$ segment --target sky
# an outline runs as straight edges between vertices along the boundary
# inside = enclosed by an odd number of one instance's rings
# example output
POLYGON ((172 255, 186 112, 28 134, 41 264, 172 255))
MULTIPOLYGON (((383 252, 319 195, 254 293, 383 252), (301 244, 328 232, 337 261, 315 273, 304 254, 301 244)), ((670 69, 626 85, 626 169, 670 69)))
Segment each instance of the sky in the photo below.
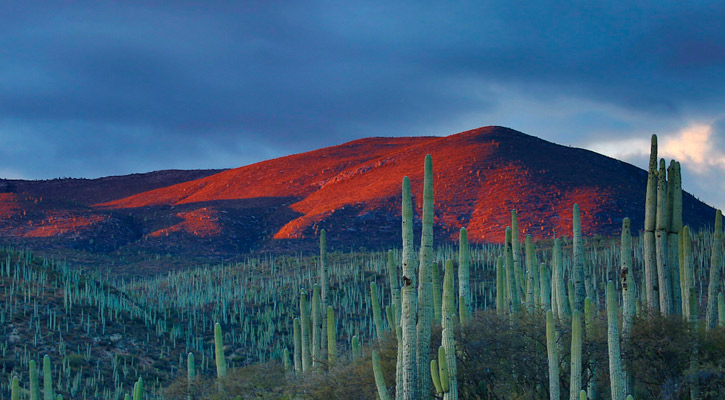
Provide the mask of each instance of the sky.
POLYGON ((66 177, 96 177, 168 169, 229 168, 371 136, 444 136, 487 125, 505 126, 560 144, 590 149, 647 168, 650 134, 659 136, 661 157, 678 159, 683 167, 683 188, 717 208, 725 207, 725 9, 725 1, 619 1, 574 2, 537 0, 514 6, 511 1, 249 1, 122 1, 24 2, 12 0, 0 3, 0 177, 31 179, 66 177))

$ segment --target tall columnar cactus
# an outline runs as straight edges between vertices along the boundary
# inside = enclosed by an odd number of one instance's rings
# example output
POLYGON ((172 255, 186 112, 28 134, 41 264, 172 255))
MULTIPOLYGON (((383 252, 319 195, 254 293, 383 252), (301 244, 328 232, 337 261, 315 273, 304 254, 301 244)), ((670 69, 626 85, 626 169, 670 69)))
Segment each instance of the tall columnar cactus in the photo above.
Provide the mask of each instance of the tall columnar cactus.
POLYGON ((620 273, 621 281, 621 285, 623 293, 623 316, 622 333, 624 337, 627 337, 630 331, 635 313, 635 290, 636 286, 634 281, 632 255, 632 243, 630 229, 630 222, 629 218, 624 218, 622 225, 621 240, 621 269, 620 273))
POLYGON ((466 323, 472 311, 470 284, 470 252, 467 231, 465 227, 460 229, 459 238, 458 276, 459 290, 459 317, 462 324, 466 323))
POLYGON ((570 314, 569 303, 565 288, 564 274, 563 269, 563 260, 561 240, 560 238, 556 238, 554 244, 553 257, 554 269, 552 275, 552 284, 555 291, 554 295, 556 299, 556 305, 558 309, 558 317, 563 317, 570 314))
POLYGON ((30 391, 30 400, 40 400, 40 393, 38 377, 38 371, 37 366, 35 360, 31 360, 29 363, 29 369, 30 391))
MULTIPOLYGON (((585 335, 590 341, 593 337, 594 333, 594 308, 590 297, 586 297, 584 305, 584 315, 585 335)), ((596 399, 596 365, 594 361, 590 359, 588 362, 588 366, 589 376, 587 388, 588 397, 592 399, 596 399)))
POLYGON ((665 162, 663 158, 660 162, 660 166, 658 174, 657 197, 657 211, 655 236, 656 242, 656 256, 658 280, 659 284, 658 286, 660 302, 659 306, 660 310, 663 315, 668 315, 672 314, 672 286, 670 278, 670 270, 668 265, 667 236, 667 187, 665 162))
POLYGON ((134 386, 133 396, 133 400, 142 400, 143 398, 143 381, 142 377, 139 377, 139 378, 135 385, 134 386))
POLYGON ((612 400, 624 400, 625 380, 622 367, 620 345, 620 340, 618 326, 618 312, 617 293, 613 281, 609 280, 607 285, 606 294, 606 307, 608 326, 608 343, 609 359, 610 381, 612 400))
POLYGON ((516 282, 513 257, 512 236, 512 231, 510 227, 506 227, 505 240, 505 261, 506 279, 507 297, 511 306, 511 312, 515 313, 519 311, 520 300, 518 286, 516 282))
POLYGON ((538 272, 536 269, 536 260, 531 235, 526 235, 525 240, 525 250, 526 272, 526 298, 525 296, 526 307, 529 312, 533 311, 536 301, 537 290, 538 272))
POLYGON ((296 373, 302 373, 302 348, 301 329, 300 322, 299 318, 294 318, 293 323, 293 347, 294 368, 296 373))
POLYGON ((285 373, 287 373, 291 372, 292 368, 292 364, 290 358, 289 350, 285 347, 283 350, 283 357, 282 355, 283 361, 283 365, 285 373))
POLYGON ((401 306, 399 279, 393 251, 389 249, 387 256, 387 263, 391 296, 391 306, 394 312, 394 324, 391 329, 395 330, 395 326, 398 326, 400 322, 401 306))
POLYGON ((417 360, 418 393, 422 396, 426 396, 430 391, 431 380, 429 375, 431 326, 433 318, 433 301, 432 278, 433 246, 434 203, 433 182, 433 173, 432 158, 429 154, 425 156, 424 171, 423 201, 421 242, 419 262, 418 299, 417 344, 416 354, 417 360))
POLYGON ((679 235, 683 228, 682 215, 682 198, 681 177, 680 164, 672 159, 668 171, 667 200, 668 210, 668 264, 670 268, 670 276, 672 285, 673 305, 673 313, 680 313, 682 307, 681 284, 680 279, 677 279, 680 270, 678 253, 679 235))
POLYGON ((386 386, 383 374, 379 356, 376 350, 372 349, 372 362, 375 382, 378 393, 380 400, 391 400, 389 393, 386 386))
POLYGON ((508 303, 506 293, 507 292, 506 285, 506 273, 505 268, 504 261, 503 257, 499 256, 496 262, 496 309, 497 313, 502 314, 507 312, 508 308, 508 303))
POLYGON ((690 299, 690 289, 694 289, 694 269, 692 264, 690 231, 689 226, 684 226, 680 236, 680 273, 682 296, 682 302, 683 316, 689 321, 692 313, 691 306, 693 299, 690 299))
POLYGON ((511 214, 512 220, 511 228, 512 232, 512 236, 511 240, 512 244, 512 248, 513 268, 518 298, 522 300, 524 293, 524 280, 522 270, 522 262, 521 257, 519 235, 517 210, 513 208, 511 214))
POLYGON ((437 325, 441 323, 442 313, 442 300, 440 276, 440 262, 432 262, 432 273, 433 281, 432 279, 433 295, 433 322, 437 325))
POLYGON ((226 363, 223 344, 222 329, 220 323, 215 323, 214 332, 215 354, 217 377, 220 378, 224 377, 226 374, 226 363))
POLYGON ((649 308, 655 311, 659 309, 659 299, 655 289, 657 285, 656 248, 655 234, 657 213, 657 189, 658 181, 657 176, 658 172, 657 167, 657 136, 652 134, 651 143, 651 149, 646 193, 645 210, 644 235, 644 259, 645 273, 646 303, 649 308))
POLYGON ((44 400, 55 400, 55 395, 53 387, 53 383, 51 371, 51 364, 49 355, 46 354, 43 359, 43 384, 44 400))
POLYGON ((11 386, 11 400, 20 400, 21 398, 21 391, 22 393, 19 383, 19 379, 17 376, 13 376, 11 386))
POLYGON ((403 244, 402 255, 402 266, 403 272, 401 294, 401 332, 402 360, 400 364, 402 379, 396 382, 396 393, 401 393, 404 400, 410 400, 417 399, 417 376, 416 345, 417 339, 416 330, 417 314, 416 316, 417 302, 416 290, 417 284, 416 269, 414 263, 412 204, 409 177, 404 177, 402 184, 402 240, 403 244))
POLYGON ((326 314, 327 328, 328 364, 331 366, 335 365, 337 361, 337 350, 336 327, 336 322, 333 307, 328 305, 326 314))
POLYGON ((550 309, 546 314, 546 334, 549 372, 549 399, 560 399, 559 376, 559 363, 557 343, 557 335, 554 323, 554 317, 552 312, 550 309))
POLYGON ((545 263, 541 263, 539 270, 539 274, 540 294, 539 298, 541 309, 548 309, 552 307, 551 300, 551 290, 549 280, 550 275, 545 263))
MULTIPOLYGON (((320 261, 318 275, 319 273, 320 299, 320 303, 321 317, 320 324, 318 328, 322 331, 326 329, 325 312, 328 305, 328 293, 329 289, 328 278, 327 253, 327 246, 326 233, 325 229, 320 229, 320 261)), ((320 344, 321 352, 320 357, 325 356, 322 353, 327 346, 326 339, 326 335, 321 335, 321 340, 320 344)))
POLYGON ((454 327, 455 300, 454 285, 454 276, 453 262, 449 259, 446 263, 445 271, 443 295, 443 310, 442 331, 441 335, 442 339, 442 346, 445 351, 445 358, 447 366, 448 386, 448 391, 444 392, 444 400, 458 400, 457 372, 455 344, 453 335, 454 327))
POLYGON ((723 233, 722 214, 721 210, 717 210, 716 215, 714 231, 712 243, 710 263, 710 271, 708 287, 708 296, 706 314, 706 324, 708 328, 714 328, 717 323, 716 297, 720 290, 721 271, 723 260, 722 248, 723 244, 723 233))
POLYGON ((301 338, 301 351, 302 371, 305 372, 311 368, 311 361, 310 342, 311 344, 310 320, 308 311, 307 294, 303 288, 300 293, 300 316, 301 338))
POLYGON ((383 333, 384 329, 382 315, 378 295, 376 282, 372 281, 370 284, 370 291, 373 313, 373 318, 376 330, 377 337, 382 338, 383 333))
POLYGON ((311 355, 313 368, 317 367, 322 359, 321 353, 322 333, 321 326, 323 319, 322 317, 320 289, 319 285, 315 284, 313 287, 313 293, 311 305, 311 318, 312 338, 311 355))
POLYGON ((583 246, 581 230, 581 226, 580 209, 578 204, 574 204, 573 209, 573 275, 574 297, 574 309, 582 311, 584 304, 584 299, 586 296, 586 291, 584 279, 584 261, 583 246))
POLYGON ((725 326, 725 297, 722 292, 718 294, 718 326, 723 327, 721 326, 725 326))
POLYGON ((582 326, 580 312, 577 308, 572 313, 571 353, 570 362, 570 400, 577 400, 578 396, 577 395, 581 388, 582 362, 582 326))
POLYGON ((195 377, 195 363, 194 354, 190 351, 187 356, 187 392, 188 390, 187 399, 191 400, 193 391, 192 392, 192 387, 195 377))

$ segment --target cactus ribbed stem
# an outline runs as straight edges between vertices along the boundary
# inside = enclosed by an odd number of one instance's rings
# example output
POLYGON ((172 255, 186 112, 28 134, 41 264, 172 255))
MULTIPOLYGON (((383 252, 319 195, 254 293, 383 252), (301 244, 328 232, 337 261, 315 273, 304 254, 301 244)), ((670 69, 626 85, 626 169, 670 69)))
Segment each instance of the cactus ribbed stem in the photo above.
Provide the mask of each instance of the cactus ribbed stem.
POLYGON ((313 368, 317 367, 322 359, 321 350, 322 341, 321 340, 322 334, 321 327, 322 321, 320 287, 317 285, 313 285, 313 293, 311 305, 311 318, 312 338, 311 355, 313 368))
MULTIPOLYGON (((584 315, 585 335, 590 341, 593 337, 594 333, 594 308, 590 298, 586 296, 584 304, 584 315)), ((593 399, 596 398, 596 366, 594 360, 589 359, 588 362, 589 377, 588 381, 587 390, 588 397, 593 399)))
POLYGON ((560 318, 569 315, 569 300, 565 289, 565 285, 563 267, 563 260, 561 240, 560 238, 556 238, 554 244, 553 256, 554 264, 554 271, 555 275, 552 275, 552 284, 555 290, 556 304, 558 308, 558 312, 557 316, 560 318))
POLYGON ((621 269, 620 273, 621 281, 621 285, 623 293, 623 320, 622 333, 623 337, 627 337, 630 331, 635 313, 635 284, 633 276, 632 247, 632 243, 630 229, 630 222, 629 218, 624 218, 622 225, 621 240, 621 253, 620 257, 621 263, 621 269))
POLYGON ((522 271, 522 262, 521 257, 519 235, 517 210, 513 208, 511 213, 512 221, 511 225, 512 235, 512 251, 513 267, 517 293, 517 295, 521 302, 524 297, 524 284, 525 284, 522 271))
POLYGON ((441 394, 443 393, 443 391, 440 380, 440 375, 439 368, 438 364, 436 360, 431 360, 430 368, 431 370, 431 375, 434 386, 436 393, 441 394))
POLYGON ((382 315, 377 292, 377 287, 376 282, 370 282, 370 291, 373 313, 373 320, 375 325, 377 337, 382 338, 383 333, 384 329, 383 324, 382 315))
POLYGON ((300 322, 299 318, 294 318, 293 323, 293 343, 294 347, 293 352, 294 364, 294 368, 296 373, 302 373, 302 364, 301 360, 302 350, 302 346, 301 331, 300 322))
POLYGON ((400 364, 402 379, 396 382, 396 393, 402 393, 402 400, 409 400, 418 399, 417 392, 417 373, 416 350, 417 334, 416 336, 417 283, 416 270, 413 257, 413 233, 412 204, 409 177, 404 177, 402 184, 402 240, 403 244, 402 257, 402 267, 403 271, 401 295, 401 334, 402 360, 400 364))
POLYGON ((462 324, 466 324, 472 311, 470 284, 470 251, 467 231, 465 227, 460 229, 459 235, 458 280, 459 286, 458 294, 462 301, 459 305, 459 317, 462 324))
POLYGON ((384 378, 380 362, 379 356, 376 350, 372 349, 372 362, 375 382, 378 393, 380 400, 391 400, 384 378))
POLYGON ((336 327, 336 323, 335 318, 334 311, 332 306, 328 306, 326 314, 327 329, 328 363, 331 366, 335 365, 337 361, 337 350, 336 327))
POLYGON ((540 307, 543 309, 548 309, 552 307, 551 300, 551 292, 549 280, 549 273, 548 269, 545 264, 546 263, 541 263, 539 270, 539 274, 540 276, 539 280, 540 288, 540 297, 539 295, 540 307))
POLYGON ((440 324, 442 316, 442 304, 440 274, 440 262, 433 262, 432 265, 433 270, 432 271, 433 303, 433 318, 434 324, 440 324))
POLYGON ((582 311, 584 306, 584 299, 586 296, 586 290, 584 280, 584 259, 581 226, 580 209, 578 204, 574 204, 573 209, 573 276, 574 298, 574 305, 572 308, 582 311))
POLYGON ((307 297, 307 292, 303 289, 300 293, 300 316, 301 338, 301 350, 302 372, 308 371, 311 367, 311 357, 310 346, 311 342, 310 321, 308 310, 307 297))
POLYGON ((554 321, 554 317, 552 312, 550 309, 546 314, 546 334, 548 359, 549 375, 549 399, 560 399, 559 376, 559 362, 557 344, 557 336, 554 321))
POLYGON ((648 308, 655 311, 659 309, 659 299, 655 289, 657 285, 656 253, 655 234, 657 211, 657 186, 658 182, 657 177, 658 172, 657 167, 657 136, 652 134, 651 141, 651 146, 645 204, 644 241, 645 288, 646 288, 646 303, 648 308))
POLYGON ((497 313, 502 314, 507 312, 506 291, 506 276, 504 262, 503 257, 499 256, 496 262, 496 309, 497 313))
MULTIPOLYGON (((455 300, 454 285, 454 276, 453 261, 447 260, 445 270, 443 300, 442 341, 442 346, 445 351, 445 359, 447 366, 447 372, 448 390, 444 392, 444 400, 457 400, 458 396, 457 373, 455 344, 453 335, 454 327, 455 300)), ((441 373, 441 385, 445 390, 444 377, 441 373)))
POLYGON ((667 246, 668 250, 668 265, 670 269, 670 277, 673 306, 673 313, 681 313, 682 307, 681 284, 679 277, 679 259, 678 255, 679 235, 682 229, 682 194, 681 185, 680 166, 678 162, 672 160, 668 169, 667 201, 668 209, 668 242, 667 246))
POLYGON ((622 368, 618 326, 618 312, 617 295, 614 282, 608 281, 606 292, 606 307, 608 326, 608 343, 609 359, 610 381, 612 400, 623 400, 624 398, 625 381, 622 368))
POLYGON ((51 372, 51 366, 50 357, 46 354, 43 359, 43 384, 44 400, 55 400, 55 396, 53 388, 53 384, 51 372))
POLYGON ((21 398, 21 389, 19 383, 19 379, 17 376, 13 376, 11 386, 11 400, 20 400, 21 398))
POLYGON ((721 326, 725 326, 725 297, 722 292, 718 294, 718 326, 723 327, 721 326))
POLYGON ((226 364, 223 344, 222 329, 220 323, 215 323, 214 332, 215 356, 217 375, 218 378, 223 378, 226 374, 226 364))
POLYGON ((427 396, 430 391, 431 380, 429 375, 431 326, 433 318, 433 297, 432 280, 433 240, 434 204, 433 181, 433 171, 432 158, 429 153, 425 158, 424 167, 424 178, 421 244, 420 250, 418 292, 417 346, 416 353, 417 361, 418 393, 422 396, 427 396))
POLYGON ((516 281, 513 256, 512 231, 510 227, 507 226, 505 236, 505 257, 506 279, 507 296, 511 306, 511 312, 516 314, 519 310, 519 304, 520 306, 518 285, 516 281))
POLYGON ((525 247, 526 283, 526 293, 525 298, 526 308, 529 312, 533 311, 535 303, 536 284, 537 273, 535 270, 536 262, 531 235, 526 235, 525 240, 525 247))
POLYGON ((389 249, 388 253, 387 264, 389 277, 389 281, 391 293, 391 306, 394 312, 394 324, 390 326, 395 332, 395 326, 399 325, 400 321, 401 307, 400 288, 399 285, 400 281, 399 279, 393 251, 389 249))
MULTIPOLYGON (((320 233, 320 262, 318 274, 319 274, 320 298, 320 304, 319 308, 321 313, 320 317, 319 326, 315 328, 320 330, 322 333, 326 328, 326 311, 328 304, 328 293, 329 289, 328 278, 327 253, 327 247, 326 230, 321 228, 320 233)), ((327 336, 321 333, 320 348, 319 358, 324 358, 324 352, 327 347, 327 336)))
POLYGON ((723 235, 722 214, 721 210, 717 210, 716 215, 715 225, 712 243, 710 263, 710 271, 708 287, 708 295, 706 313, 706 327, 713 328, 717 325, 716 306, 716 302, 717 294, 720 290, 720 281, 723 258, 722 250, 723 242, 723 235))
POLYGON ((672 314, 673 301, 672 300, 672 284, 670 278, 670 268, 668 265, 669 254, 667 248, 667 186, 665 162, 663 158, 660 162, 660 166, 658 174, 657 197, 657 212, 655 238, 656 240, 656 256, 658 280, 659 300, 659 308, 662 315, 668 315, 672 314))
POLYGON ((29 363, 29 369, 30 391, 30 400, 40 400, 40 393, 38 377, 38 371, 37 366, 35 360, 31 360, 29 363))
POLYGON ((570 400, 577 400, 577 395, 581 388, 582 360, 582 326, 580 312, 577 308, 572 313, 571 353, 570 362, 570 400))

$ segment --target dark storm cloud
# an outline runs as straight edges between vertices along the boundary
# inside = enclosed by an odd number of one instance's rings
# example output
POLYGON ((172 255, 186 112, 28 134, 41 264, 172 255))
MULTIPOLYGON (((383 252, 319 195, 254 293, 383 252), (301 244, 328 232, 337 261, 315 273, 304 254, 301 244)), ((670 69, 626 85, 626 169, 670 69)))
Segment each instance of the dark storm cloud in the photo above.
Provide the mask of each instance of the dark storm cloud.
MULTIPOLYGON (((271 2, 179 2, 95 2, 48 5, 0 5, 0 132, 5 142, 18 144, 4 149, 4 169, 35 177, 63 175, 90 176, 165 168, 228 167, 371 135, 446 134, 498 122, 484 119, 470 126, 470 116, 518 106, 505 92, 543 102, 574 98, 606 103, 621 113, 579 110, 561 122, 577 127, 595 124, 601 129, 582 134, 627 134, 630 125, 621 114, 635 114, 661 118, 691 112, 706 114, 723 105, 725 50, 724 6, 718 3, 664 5, 624 2, 573 7, 560 1, 512 7, 510 2, 359 2, 271 2), (25 155, 11 150, 26 147, 22 142, 35 143, 42 160, 24 165, 25 155), (65 157, 73 161, 56 164, 65 157)), ((522 119, 531 110, 521 109, 522 119)))

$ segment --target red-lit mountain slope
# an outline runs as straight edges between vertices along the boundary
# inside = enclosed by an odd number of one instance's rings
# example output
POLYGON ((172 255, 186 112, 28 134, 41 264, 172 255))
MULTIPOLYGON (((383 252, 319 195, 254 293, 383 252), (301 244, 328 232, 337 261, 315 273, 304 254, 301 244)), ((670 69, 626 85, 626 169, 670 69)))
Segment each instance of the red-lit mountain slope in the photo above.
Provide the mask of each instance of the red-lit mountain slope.
MULTIPOLYGON (((95 205, 97 212, 124 213, 134 216, 155 214, 143 227, 145 240, 168 240, 166 245, 177 246, 178 240, 201 237, 235 250, 313 247, 319 228, 326 228, 331 242, 345 248, 364 246, 378 248, 398 246, 400 242, 400 189, 402 176, 410 176, 415 207, 420 214, 424 155, 430 153, 434 163, 436 237, 440 240, 454 240, 461 226, 467 226, 472 241, 501 241, 512 209, 518 209, 521 233, 540 238, 571 234, 571 208, 575 202, 581 206, 584 235, 618 234, 623 216, 630 216, 635 228, 642 226, 646 173, 639 168, 590 151, 557 145, 504 127, 485 127, 445 137, 368 138, 310 152, 284 157, 225 171, 199 179, 140 193, 95 205)), ((695 226, 711 223, 714 210, 686 194, 684 198, 685 222, 695 226)))

